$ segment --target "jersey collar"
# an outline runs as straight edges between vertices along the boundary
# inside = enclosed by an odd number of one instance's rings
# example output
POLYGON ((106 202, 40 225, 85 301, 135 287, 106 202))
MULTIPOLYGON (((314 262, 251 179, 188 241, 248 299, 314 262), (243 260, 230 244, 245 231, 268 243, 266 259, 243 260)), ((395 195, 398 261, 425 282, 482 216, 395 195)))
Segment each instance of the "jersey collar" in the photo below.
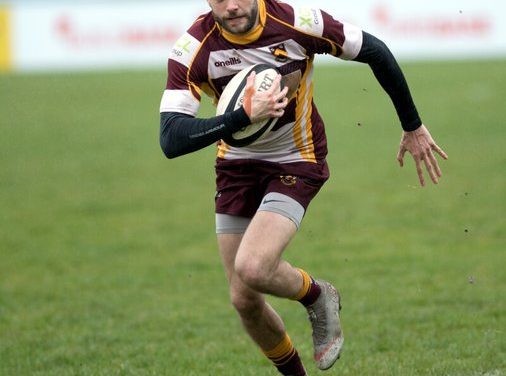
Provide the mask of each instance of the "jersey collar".
POLYGON ((237 44, 248 44, 258 40, 262 33, 265 26, 266 16, 266 8, 264 0, 258 0, 259 16, 259 23, 254 29, 250 30, 247 34, 241 35, 236 35, 224 30, 221 26, 217 24, 221 34, 224 38, 230 42, 237 44))

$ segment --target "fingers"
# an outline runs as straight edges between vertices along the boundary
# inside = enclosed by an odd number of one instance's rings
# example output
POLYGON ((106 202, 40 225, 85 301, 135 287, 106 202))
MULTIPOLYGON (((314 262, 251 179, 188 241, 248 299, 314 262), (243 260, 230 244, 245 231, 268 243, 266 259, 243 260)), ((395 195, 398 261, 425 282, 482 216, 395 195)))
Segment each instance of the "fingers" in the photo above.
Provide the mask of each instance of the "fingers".
POLYGON ((256 75, 256 72, 253 71, 248 77, 247 79, 243 103, 243 107, 247 115, 250 119, 251 121, 252 115, 252 98, 255 92, 254 84, 256 75))
POLYGON ((446 160, 448 157, 445 152, 441 149, 433 142, 429 150, 428 149, 423 157, 424 161, 425 161, 426 167, 431 177, 432 181, 436 184, 438 184, 438 180, 442 175, 441 170, 433 152, 433 150, 446 160), (430 166, 429 164, 430 161, 430 166))
POLYGON ((289 88, 287 87, 280 90, 281 75, 277 74, 273 81, 271 86, 266 90, 255 90, 255 80, 256 74, 252 72, 247 79, 243 104, 244 109, 252 122, 258 121, 270 117, 274 117, 278 118, 284 115, 288 100, 286 96, 289 88))
POLYGON ((434 155, 430 149, 423 153, 415 155, 413 155, 413 159, 415 160, 417 172, 421 185, 424 186, 425 184, 425 180, 423 176, 423 170, 421 166, 423 161, 426 169, 431 179, 434 184, 438 184, 438 178, 442 177, 442 172, 434 155))
POLYGON ((273 97, 276 102, 280 101, 284 98, 285 98, 288 92, 288 87, 285 86, 280 92, 273 97))
POLYGON ((272 95, 275 101, 279 101, 285 97, 287 95, 289 88, 286 86, 276 94, 275 94, 279 89, 281 85, 282 75, 278 74, 274 80, 273 83, 267 92, 272 95))
POLYGON ((288 89, 286 86, 276 94, 273 94, 279 89, 281 82, 282 77, 281 74, 278 74, 275 79, 273 83, 268 91, 269 95, 272 95, 273 109, 272 107, 271 116, 274 117, 280 117, 284 115, 284 110, 288 103, 288 99, 286 96, 288 89))
POLYGON ((424 187, 425 185, 425 180, 423 175, 423 171, 421 165, 421 160, 420 158, 416 158, 414 157, 417 172, 421 186, 424 187))
POLYGON ((256 76, 256 72, 254 71, 253 70, 247 78, 246 87, 246 91, 249 88, 253 88, 254 86, 256 76))
POLYGON ((271 86, 270 87, 267 91, 269 94, 272 94, 276 92, 280 86, 281 81, 282 77, 281 74, 277 74, 271 86))
POLYGON ((415 162, 417 173, 421 186, 425 186, 425 179, 423 173, 423 164, 434 185, 438 184, 438 180, 442 175, 435 153, 439 154, 444 160, 448 159, 447 154, 435 143, 430 134, 424 125, 423 125, 417 129, 417 130, 403 133, 397 158, 400 165, 402 167, 404 163, 404 156, 407 151, 411 154, 415 162))
POLYGON ((407 150, 408 149, 404 148, 401 144, 401 146, 397 155, 397 159, 400 165, 400 167, 403 167, 404 163, 403 159, 405 154, 407 150))
POLYGON ((281 100, 276 102, 274 106, 273 112, 271 113, 272 117, 279 117, 283 116, 285 111, 284 110, 286 107, 288 103, 288 99, 286 96, 281 100))
POLYGON ((427 172, 428 172, 431 179, 434 184, 438 184, 438 176, 436 176, 436 172, 431 163, 431 159, 429 156, 429 155, 433 158, 432 152, 427 153, 429 154, 424 155, 422 159, 424 162, 427 172))
POLYGON ((432 151, 433 150, 440 155, 443 159, 447 160, 448 158, 447 154, 436 144, 435 143, 430 147, 432 147, 432 151))
POLYGON ((427 154, 433 169, 438 177, 442 177, 442 173, 437 161, 435 157, 432 152, 431 150, 428 154, 427 154))
POLYGON ((425 186, 425 179, 423 174, 422 161, 425 166, 425 168, 431 179, 434 184, 438 184, 438 178, 442 176, 441 171, 435 158, 430 150, 426 152, 419 154, 414 154, 413 158, 415 162, 417 174, 418 175, 421 186, 425 186))

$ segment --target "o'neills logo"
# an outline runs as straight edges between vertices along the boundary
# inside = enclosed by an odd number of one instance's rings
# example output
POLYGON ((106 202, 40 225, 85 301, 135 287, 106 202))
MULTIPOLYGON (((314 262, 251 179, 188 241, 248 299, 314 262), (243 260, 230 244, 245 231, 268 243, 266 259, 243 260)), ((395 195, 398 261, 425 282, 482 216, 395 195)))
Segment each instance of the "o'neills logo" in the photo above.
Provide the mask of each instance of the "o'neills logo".
POLYGON ((213 64, 217 67, 222 67, 240 64, 242 63, 241 59, 236 57, 232 57, 227 60, 223 61, 218 61, 213 64))

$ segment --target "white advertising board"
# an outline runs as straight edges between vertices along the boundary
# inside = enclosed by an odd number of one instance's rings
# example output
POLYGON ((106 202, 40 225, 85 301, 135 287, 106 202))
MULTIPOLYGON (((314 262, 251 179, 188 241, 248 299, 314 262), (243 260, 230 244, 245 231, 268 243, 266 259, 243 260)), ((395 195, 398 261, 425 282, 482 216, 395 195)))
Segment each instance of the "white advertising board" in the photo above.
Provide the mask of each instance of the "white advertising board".
POLYGON ((501 56, 506 56, 506 24, 503 20, 506 9, 506 2, 498 0, 483 0, 479 1, 471 0, 427 0, 423 1, 407 0, 400 1, 390 0, 358 0, 341 8, 339 3, 334 1, 318 1, 322 8, 328 10, 335 18, 345 20, 355 24, 385 41, 398 57, 405 59, 416 59, 485 58, 501 56))
MULTIPOLYGON (((187 0, 178 2, 160 1, 134 2, 98 2, 65 4, 43 1, 10 5, 11 21, 10 41, 12 70, 53 70, 95 68, 127 68, 165 65, 172 44, 189 26, 197 16, 210 10, 205 0, 187 0)), ((446 0, 404 1, 388 0, 357 0, 345 3, 332 0, 306 1, 294 0, 289 2, 295 5, 310 5, 327 11, 336 18, 353 23, 384 40, 399 59, 413 59, 484 58, 506 56, 506 23, 502 20, 506 11, 506 2, 499 0, 446 0)))
POLYGON ((207 2, 185 1, 175 3, 163 2, 89 3, 65 4, 38 2, 12 7, 13 26, 12 35, 12 51, 14 67, 21 70, 64 69, 103 67, 127 67, 165 64, 172 44, 188 26, 201 14, 207 12, 207 2))

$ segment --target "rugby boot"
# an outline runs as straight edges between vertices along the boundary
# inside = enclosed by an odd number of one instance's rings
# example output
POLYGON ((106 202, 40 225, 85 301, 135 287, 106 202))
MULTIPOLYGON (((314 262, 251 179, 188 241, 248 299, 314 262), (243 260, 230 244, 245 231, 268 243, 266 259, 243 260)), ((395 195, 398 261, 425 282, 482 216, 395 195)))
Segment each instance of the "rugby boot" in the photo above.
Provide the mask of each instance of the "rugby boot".
POLYGON ((307 309, 313 332, 312 334, 314 347, 314 359, 318 368, 322 370, 327 370, 334 364, 339 357, 344 340, 343 334, 340 323, 339 312, 341 308, 339 295, 335 288, 328 282, 321 280, 316 280, 321 289, 321 293, 314 303, 306 307, 307 309))

